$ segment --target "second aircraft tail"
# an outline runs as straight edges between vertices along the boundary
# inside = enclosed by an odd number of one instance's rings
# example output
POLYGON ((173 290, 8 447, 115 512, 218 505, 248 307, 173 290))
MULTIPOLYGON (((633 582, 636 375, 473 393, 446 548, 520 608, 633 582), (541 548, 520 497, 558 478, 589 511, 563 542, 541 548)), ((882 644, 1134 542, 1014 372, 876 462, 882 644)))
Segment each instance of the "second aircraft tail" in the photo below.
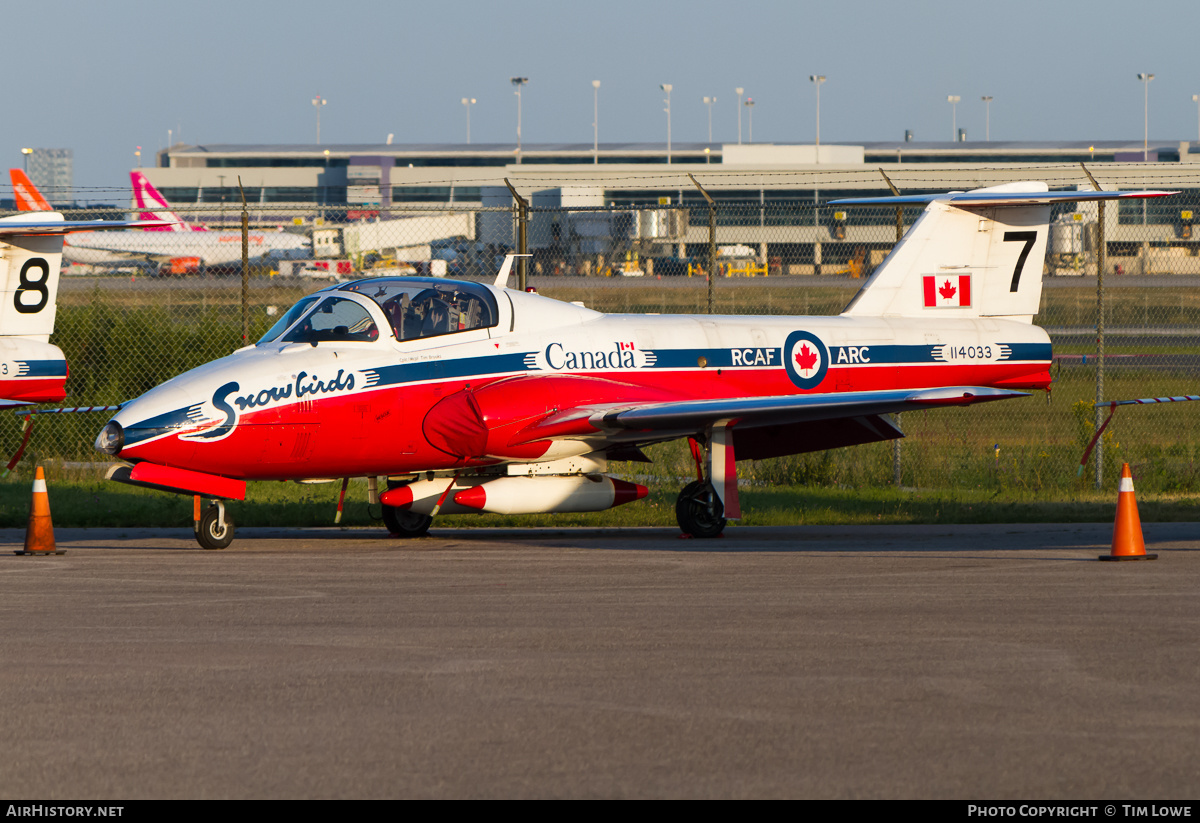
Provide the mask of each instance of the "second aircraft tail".
POLYGON ((19 211, 52 211, 52 207, 22 169, 10 168, 10 175, 16 204, 19 211))
POLYGON ((1162 191, 1118 192, 1050 192, 1043 182, 1023 182, 948 194, 833 200, 830 205, 925 205, 923 213, 863 286, 843 314, 853 316, 958 317, 999 317, 1031 323, 1039 308, 1051 207, 1056 202, 1154 197, 1173 193, 1162 191))
POLYGON ((168 202, 150 182, 141 171, 131 171, 131 179, 135 204, 139 212, 138 217, 142 220, 161 220, 168 221, 172 224, 163 228, 149 230, 164 231, 179 231, 202 230, 202 227, 193 227, 175 213, 168 202))

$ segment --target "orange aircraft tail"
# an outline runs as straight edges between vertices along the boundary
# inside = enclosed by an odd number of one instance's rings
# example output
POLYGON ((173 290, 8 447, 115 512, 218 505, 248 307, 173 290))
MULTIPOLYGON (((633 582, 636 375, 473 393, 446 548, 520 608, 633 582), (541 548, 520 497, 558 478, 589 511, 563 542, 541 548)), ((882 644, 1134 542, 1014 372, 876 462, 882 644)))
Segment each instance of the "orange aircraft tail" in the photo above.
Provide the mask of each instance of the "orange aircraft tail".
POLYGON ((52 207, 45 199, 23 170, 15 168, 10 168, 10 175, 18 211, 53 211, 52 207))

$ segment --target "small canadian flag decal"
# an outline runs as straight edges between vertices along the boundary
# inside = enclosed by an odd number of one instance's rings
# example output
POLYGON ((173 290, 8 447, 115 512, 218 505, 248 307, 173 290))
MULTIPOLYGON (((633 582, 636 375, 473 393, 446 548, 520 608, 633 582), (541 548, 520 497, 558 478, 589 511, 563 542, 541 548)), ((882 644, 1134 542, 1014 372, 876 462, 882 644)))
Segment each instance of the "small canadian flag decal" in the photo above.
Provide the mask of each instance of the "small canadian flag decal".
POLYGON ((971 297, 971 275, 956 275, 944 276, 924 275, 923 280, 924 304, 925 308, 941 308, 968 307, 972 306, 971 297))

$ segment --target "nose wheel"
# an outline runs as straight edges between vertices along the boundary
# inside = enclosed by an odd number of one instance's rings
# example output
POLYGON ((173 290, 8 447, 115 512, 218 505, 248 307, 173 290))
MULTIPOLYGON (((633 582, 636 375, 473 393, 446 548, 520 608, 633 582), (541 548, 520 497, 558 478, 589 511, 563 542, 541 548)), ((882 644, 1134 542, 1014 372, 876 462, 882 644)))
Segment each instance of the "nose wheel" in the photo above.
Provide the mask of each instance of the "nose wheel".
POLYGON ((234 535, 234 523, 226 511, 222 501, 217 501, 208 508, 196 525, 195 532, 197 541, 202 548, 208 550, 219 550, 224 549, 232 543, 234 535))

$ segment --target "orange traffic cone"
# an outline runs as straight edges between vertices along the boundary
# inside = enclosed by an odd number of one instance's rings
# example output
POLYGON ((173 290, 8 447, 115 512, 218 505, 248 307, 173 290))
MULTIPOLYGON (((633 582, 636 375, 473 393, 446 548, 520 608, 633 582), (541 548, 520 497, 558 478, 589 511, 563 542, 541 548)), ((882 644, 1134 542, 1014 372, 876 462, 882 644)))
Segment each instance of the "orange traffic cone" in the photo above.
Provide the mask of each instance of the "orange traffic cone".
POLYGON ((1155 560, 1159 555, 1146 553, 1134 492, 1134 486, 1128 463, 1123 465, 1119 486, 1117 512, 1114 527, 1111 555, 1099 556, 1100 560, 1155 560))
POLYGON ((57 550, 54 537, 47 490, 43 468, 39 466, 36 470, 24 549, 13 553, 20 555, 64 554, 64 550, 57 550))

